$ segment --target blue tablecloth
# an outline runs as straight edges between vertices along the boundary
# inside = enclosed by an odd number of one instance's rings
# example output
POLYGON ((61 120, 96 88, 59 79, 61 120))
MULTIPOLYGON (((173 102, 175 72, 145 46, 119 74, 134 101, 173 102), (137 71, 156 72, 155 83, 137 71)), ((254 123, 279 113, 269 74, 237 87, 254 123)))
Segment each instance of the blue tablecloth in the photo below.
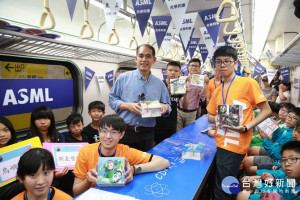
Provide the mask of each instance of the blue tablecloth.
POLYGON ((206 129, 209 124, 206 115, 196 120, 196 121, 162 142, 149 151, 150 153, 164 157, 170 161, 170 168, 164 170, 159 172, 155 172, 137 175, 130 183, 123 187, 110 187, 100 188, 96 186, 94 187, 107 191, 127 195, 144 200, 148 200, 160 199, 167 200, 186 199, 184 200, 192 199, 195 195, 212 163, 216 152, 216 148, 214 138, 210 138, 206 133, 201 133, 202 130, 206 129), (198 143, 200 142, 205 144, 204 151, 204 155, 201 160, 185 160, 181 158, 181 148, 187 143, 198 143))

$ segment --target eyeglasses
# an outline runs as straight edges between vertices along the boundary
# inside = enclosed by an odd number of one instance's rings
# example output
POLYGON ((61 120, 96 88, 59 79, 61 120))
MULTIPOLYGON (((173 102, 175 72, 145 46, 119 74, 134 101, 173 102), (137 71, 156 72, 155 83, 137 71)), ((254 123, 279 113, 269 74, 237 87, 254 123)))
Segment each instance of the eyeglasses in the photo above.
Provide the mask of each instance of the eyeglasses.
POLYGON ((226 66, 228 66, 233 62, 235 61, 225 60, 227 61, 216 61, 215 64, 217 66, 221 66, 223 64, 226 66))
POLYGON ((290 120, 296 121, 299 120, 295 117, 291 117, 290 115, 287 115, 287 119, 290 120))
POLYGON ((278 160, 278 163, 281 164, 285 164, 287 161, 289 164, 293 164, 296 163, 299 158, 300 160, 300 158, 293 157, 291 158, 278 160))
POLYGON ((99 132, 106 136, 109 132, 111 135, 111 136, 115 137, 119 135, 120 131, 112 130, 110 131, 106 129, 100 129, 99 132))
POLYGON ((200 68, 200 65, 189 65, 190 67, 199 68, 200 68))
POLYGON ((145 95, 146 94, 143 93, 139 94, 139 99, 140 101, 144 101, 145 99, 145 95))

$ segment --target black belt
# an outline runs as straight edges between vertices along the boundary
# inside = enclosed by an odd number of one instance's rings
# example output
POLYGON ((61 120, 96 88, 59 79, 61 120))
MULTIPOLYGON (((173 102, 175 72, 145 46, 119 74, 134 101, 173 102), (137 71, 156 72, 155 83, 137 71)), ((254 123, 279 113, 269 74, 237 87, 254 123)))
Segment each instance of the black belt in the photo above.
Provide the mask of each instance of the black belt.
POLYGON ((126 125, 126 130, 134 132, 143 132, 152 131, 153 129, 153 127, 141 127, 143 126, 140 127, 136 126, 132 126, 126 125))
POLYGON ((197 111, 197 109, 196 109, 191 110, 185 109, 178 107, 178 109, 182 111, 187 113, 197 111))

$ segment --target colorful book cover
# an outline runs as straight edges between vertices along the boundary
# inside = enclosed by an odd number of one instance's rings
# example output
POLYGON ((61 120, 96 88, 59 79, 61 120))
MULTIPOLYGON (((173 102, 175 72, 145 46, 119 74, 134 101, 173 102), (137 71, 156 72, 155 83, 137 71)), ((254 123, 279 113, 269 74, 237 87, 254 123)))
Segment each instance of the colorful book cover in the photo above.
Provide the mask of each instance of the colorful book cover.
POLYGON ((268 118, 266 119, 256 126, 260 127, 258 128, 261 130, 268 136, 270 136, 273 132, 279 128, 280 127, 269 118, 268 118))
POLYGON ((219 125, 238 126, 239 126, 243 116, 243 110, 241 105, 218 105, 218 119, 217 117, 218 123, 219 125))
POLYGON ((194 74, 193 73, 191 80, 191 85, 197 86, 198 87, 204 87, 204 75, 194 74))
POLYGON ((170 90, 171 94, 185 94, 186 92, 186 85, 185 83, 186 77, 180 77, 177 79, 170 79, 170 90))
POLYGON ((30 139, 26 140, 1 148, 0 149, 0 187, 2 187, 16 180, 18 164, 20 158, 24 153, 32 148, 42 148, 42 145, 40 140, 39 137, 35 137, 30 139))
POLYGON ((125 175, 124 177, 125 169, 125 158, 123 157, 99 157, 98 162, 97 168, 98 168, 97 184, 99 187, 112 186, 124 186, 125 184, 125 175))
POLYGON ((89 143, 43 143, 43 148, 44 148, 51 152, 54 158, 55 167, 55 171, 61 171, 64 167, 68 167, 71 171, 75 166, 76 160, 80 150, 83 146, 87 145, 89 143))
POLYGON ((142 101, 140 102, 142 115, 142 118, 154 117, 158 117, 161 116, 160 110, 161 106, 162 105, 158 102, 160 101, 154 100, 156 101, 142 101))

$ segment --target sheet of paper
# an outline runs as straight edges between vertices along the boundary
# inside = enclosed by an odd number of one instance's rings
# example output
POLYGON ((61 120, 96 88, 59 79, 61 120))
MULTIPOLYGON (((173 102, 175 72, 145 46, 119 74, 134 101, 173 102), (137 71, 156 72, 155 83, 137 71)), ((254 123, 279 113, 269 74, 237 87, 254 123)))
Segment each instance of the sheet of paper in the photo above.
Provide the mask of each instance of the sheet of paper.
POLYGON ((114 193, 105 191, 103 190, 92 188, 91 188, 76 199, 78 200, 108 200, 106 199, 113 200, 135 200, 136 198, 124 195, 114 193))

